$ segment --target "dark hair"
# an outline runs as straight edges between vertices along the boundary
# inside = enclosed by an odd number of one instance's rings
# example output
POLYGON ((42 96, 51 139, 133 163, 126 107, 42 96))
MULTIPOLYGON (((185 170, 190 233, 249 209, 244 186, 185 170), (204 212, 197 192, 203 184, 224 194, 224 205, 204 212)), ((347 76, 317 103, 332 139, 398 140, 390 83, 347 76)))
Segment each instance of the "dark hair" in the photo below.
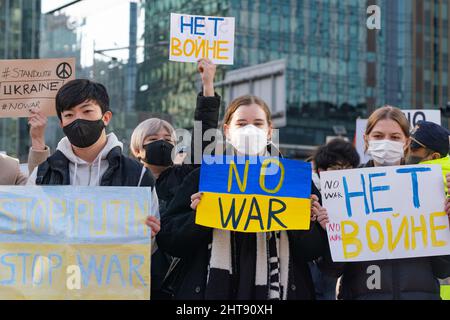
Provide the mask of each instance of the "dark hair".
POLYGON ((349 165, 353 168, 357 168, 360 163, 360 159, 359 155, 354 147, 351 143, 346 141, 342 139, 334 139, 327 144, 320 146, 316 152, 313 159, 316 169, 326 170, 331 167, 338 164, 349 165))
POLYGON ((106 88, 101 84, 85 79, 77 79, 68 82, 61 87, 56 96, 56 110, 58 118, 61 120, 61 113, 64 111, 69 110, 78 105, 86 101, 92 101, 97 103, 101 108, 103 114, 107 111, 109 111, 109 97, 106 88))

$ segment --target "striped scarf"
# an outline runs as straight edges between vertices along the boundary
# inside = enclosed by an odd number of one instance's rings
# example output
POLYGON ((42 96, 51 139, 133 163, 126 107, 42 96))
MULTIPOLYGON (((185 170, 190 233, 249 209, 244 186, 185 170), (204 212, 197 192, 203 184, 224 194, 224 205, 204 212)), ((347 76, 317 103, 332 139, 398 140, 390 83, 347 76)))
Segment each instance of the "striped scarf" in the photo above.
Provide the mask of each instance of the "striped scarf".
POLYGON ((288 236, 286 232, 276 232, 249 234, 237 233, 224 230, 214 229, 212 241, 209 245, 209 259, 205 299, 225 299, 287 300, 287 295, 290 257, 288 236))

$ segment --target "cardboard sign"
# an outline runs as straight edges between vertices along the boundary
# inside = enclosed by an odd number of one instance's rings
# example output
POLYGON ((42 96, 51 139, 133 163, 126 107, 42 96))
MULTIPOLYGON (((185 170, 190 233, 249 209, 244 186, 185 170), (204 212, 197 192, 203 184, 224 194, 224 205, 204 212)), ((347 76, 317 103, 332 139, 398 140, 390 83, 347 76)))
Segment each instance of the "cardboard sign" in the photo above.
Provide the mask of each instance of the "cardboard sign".
POLYGON ((30 108, 40 108, 45 115, 50 116, 56 115, 55 102, 55 97, 59 89, 67 82, 75 79, 75 58, 63 58, 61 59, 34 59, 12 60, 0 60, 0 117, 26 117, 30 116, 30 108))
POLYGON ((442 182, 442 172, 439 165, 410 165, 321 172, 321 189, 323 206, 328 210, 329 222, 327 229, 333 261, 345 262, 350 261, 364 261, 445 255, 450 255, 450 239, 449 220, 447 215, 444 211, 445 194, 442 182))
POLYGON ((234 44, 235 22, 234 17, 219 17, 190 15, 171 13, 170 38, 170 56, 168 60, 182 62, 196 62, 201 58, 207 58, 216 64, 232 65, 234 60, 234 44))
POLYGON ((108 187, 78 187, 68 186, 22 187, 0 186, 0 299, 149 299, 150 291, 150 230, 145 224, 145 220, 149 213, 151 195, 150 188, 108 187))
POLYGON ((200 190, 203 194, 196 213, 196 223, 207 227, 244 232, 266 232, 280 230, 302 230, 309 229, 310 221, 311 166, 309 163, 272 157, 239 157, 205 156, 201 167, 200 190))

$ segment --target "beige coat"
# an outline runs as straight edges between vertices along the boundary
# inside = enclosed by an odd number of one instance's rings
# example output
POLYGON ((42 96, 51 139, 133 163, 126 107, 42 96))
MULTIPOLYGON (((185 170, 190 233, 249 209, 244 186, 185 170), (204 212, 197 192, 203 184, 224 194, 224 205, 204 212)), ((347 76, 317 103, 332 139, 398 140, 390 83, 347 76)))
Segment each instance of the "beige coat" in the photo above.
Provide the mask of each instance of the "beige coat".
MULTIPOLYGON (((20 171, 19 162, 17 159, 1 154, 0 155, 0 185, 25 185, 27 181, 28 177, 20 171)), ((50 155, 50 151, 47 146, 45 151, 35 151, 30 149, 28 160, 28 167, 30 172, 41 163, 45 161, 50 155)))

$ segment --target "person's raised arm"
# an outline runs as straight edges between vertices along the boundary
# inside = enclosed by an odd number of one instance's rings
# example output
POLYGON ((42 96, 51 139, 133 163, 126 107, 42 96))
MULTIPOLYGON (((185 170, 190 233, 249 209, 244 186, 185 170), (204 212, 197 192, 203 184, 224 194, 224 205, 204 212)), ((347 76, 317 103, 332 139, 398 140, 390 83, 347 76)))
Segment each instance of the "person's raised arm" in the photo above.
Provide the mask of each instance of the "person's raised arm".
POLYGON ((214 79, 216 72, 216 66, 211 60, 207 59, 200 59, 198 62, 198 70, 201 76, 203 88, 203 96, 206 97, 214 97, 215 95, 214 83, 214 79))
POLYGON ((191 163, 199 167, 201 160, 201 156, 205 150, 212 142, 205 138, 205 133, 209 130, 218 128, 220 106, 221 98, 214 90, 214 79, 216 72, 216 65, 207 59, 200 59, 198 62, 198 70, 201 76, 203 87, 202 85, 203 90, 197 97, 194 119, 197 125, 194 125, 193 136, 191 140, 191 163), (201 124, 201 130, 197 127, 200 122, 201 124))
POLYGON ((38 166, 47 159, 50 155, 50 149, 46 146, 45 141, 45 132, 47 124, 47 118, 40 110, 33 108, 35 109, 30 109, 31 115, 29 118, 28 123, 30 127, 31 147, 29 151, 28 159, 28 163, 29 175, 33 172, 34 168, 38 166))

